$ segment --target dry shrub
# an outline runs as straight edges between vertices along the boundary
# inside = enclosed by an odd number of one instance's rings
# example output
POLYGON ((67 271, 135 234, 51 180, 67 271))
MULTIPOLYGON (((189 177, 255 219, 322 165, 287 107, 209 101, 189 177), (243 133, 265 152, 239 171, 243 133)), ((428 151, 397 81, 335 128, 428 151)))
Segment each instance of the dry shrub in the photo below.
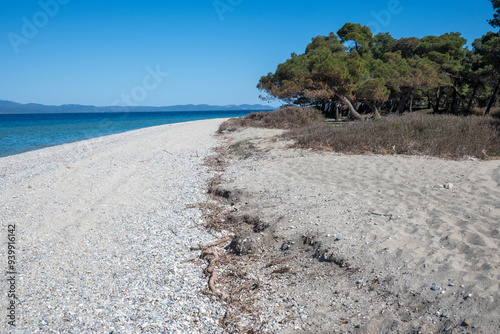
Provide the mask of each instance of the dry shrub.
POLYGON ((365 154, 369 153, 382 154, 397 154, 434 156, 444 158, 461 159, 471 157, 483 159, 500 158, 500 120, 489 117, 470 116, 466 117, 447 115, 423 115, 412 114, 402 117, 390 117, 377 121, 373 121, 350 123, 340 127, 333 127, 324 123, 316 124, 292 130, 283 136, 295 139, 297 146, 301 147, 333 150, 339 152, 354 154, 365 154))
POLYGON ((224 131, 233 131, 239 128, 250 127, 282 129, 293 129, 309 125, 314 123, 323 121, 324 119, 320 112, 317 109, 309 107, 302 107, 288 106, 275 111, 265 112, 255 112, 241 118, 231 119, 221 124, 221 125, 218 131, 220 133, 224 131))

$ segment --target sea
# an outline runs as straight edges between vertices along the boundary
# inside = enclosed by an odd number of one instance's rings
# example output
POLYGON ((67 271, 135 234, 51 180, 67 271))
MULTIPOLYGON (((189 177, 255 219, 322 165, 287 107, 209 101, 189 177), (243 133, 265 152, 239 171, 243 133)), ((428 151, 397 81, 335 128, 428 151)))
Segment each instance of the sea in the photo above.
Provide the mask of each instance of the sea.
POLYGON ((181 112, 146 112, 108 113, 68 113, 46 114, 0 114, 0 157, 18 154, 47 147, 99 137, 148 127, 183 122, 219 118, 228 118, 245 116, 253 111, 185 111, 181 112))

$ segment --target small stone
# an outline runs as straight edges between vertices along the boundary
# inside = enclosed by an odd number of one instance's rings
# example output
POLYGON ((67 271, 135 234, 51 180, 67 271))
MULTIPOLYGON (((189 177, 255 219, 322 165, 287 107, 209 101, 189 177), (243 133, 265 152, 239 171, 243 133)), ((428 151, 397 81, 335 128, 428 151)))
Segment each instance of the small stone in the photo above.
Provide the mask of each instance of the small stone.
POLYGON ((453 189, 453 184, 451 183, 446 183, 445 185, 444 183, 444 188, 447 189, 453 189))
POLYGON ((435 285, 431 287, 431 290, 436 291, 437 291, 441 288, 439 286, 435 285))
POLYGON ((451 328, 451 326, 446 326, 448 327, 445 327, 443 331, 445 332, 450 330, 451 328))
POLYGON ((335 239, 335 241, 339 241, 343 239, 341 238, 343 237, 339 236, 335 239))
POLYGON ((448 312, 443 312, 442 317, 447 318, 451 317, 450 316, 448 312))
POLYGON ((470 324, 471 324, 469 319, 465 319, 462 324, 462 326, 470 326, 470 324))
POLYGON ((453 283, 449 283, 448 286, 455 286, 455 284, 453 283))

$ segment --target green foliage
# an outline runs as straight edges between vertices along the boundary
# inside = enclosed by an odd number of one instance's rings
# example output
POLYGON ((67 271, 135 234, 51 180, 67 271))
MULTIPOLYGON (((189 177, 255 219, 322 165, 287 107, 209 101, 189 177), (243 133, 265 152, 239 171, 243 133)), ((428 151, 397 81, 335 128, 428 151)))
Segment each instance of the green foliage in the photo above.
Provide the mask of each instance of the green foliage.
POLYGON ((344 45, 343 45, 335 34, 331 32, 328 36, 318 36, 313 38, 310 44, 306 48, 305 54, 311 54, 314 50, 319 49, 329 49, 333 53, 343 53, 346 49, 344 45))
POLYGON ((358 99, 362 99, 376 103, 382 103, 388 100, 390 93, 389 89, 386 86, 385 80, 381 78, 371 79, 365 80, 360 82, 356 88, 356 95, 358 99))
POLYGON ((360 26, 362 24, 346 23, 337 33, 340 38, 342 43, 350 41, 354 42, 354 51, 360 52, 368 50, 371 46, 373 42, 373 34, 368 26, 360 26))
POLYGON ((411 37, 409 38, 402 38, 396 41, 395 42, 393 47, 391 51, 393 52, 400 51, 403 58, 413 58, 418 47, 421 45, 422 41, 419 39, 415 37, 411 37))
POLYGON ((492 27, 495 27, 500 28, 500 0, 491 0, 494 10, 495 10, 494 17, 493 19, 488 21, 492 27))
MULTIPOLYGON (((403 113, 421 107, 432 108, 434 112, 471 113, 474 108, 484 108, 487 115, 498 101, 500 74, 500 34, 490 32, 474 42, 472 51, 465 48, 466 40, 457 32, 443 34, 439 36, 413 37, 395 39, 388 33, 380 33, 374 36, 368 27, 353 23, 346 23, 336 33, 314 37, 307 46, 303 55, 292 54, 290 58, 278 66, 275 72, 261 78, 257 87, 266 93, 265 99, 281 99, 288 103, 316 106, 324 112, 332 112, 340 107, 340 112, 349 117, 364 120, 363 113, 373 112, 376 117, 381 116, 380 111, 403 113)), ((500 0, 492 0, 495 4, 500 0)))
POLYGON ((388 33, 378 33, 378 34, 374 36, 371 49, 374 58, 377 59, 381 59, 385 53, 391 52, 393 51, 396 44, 396 40, 388 33))

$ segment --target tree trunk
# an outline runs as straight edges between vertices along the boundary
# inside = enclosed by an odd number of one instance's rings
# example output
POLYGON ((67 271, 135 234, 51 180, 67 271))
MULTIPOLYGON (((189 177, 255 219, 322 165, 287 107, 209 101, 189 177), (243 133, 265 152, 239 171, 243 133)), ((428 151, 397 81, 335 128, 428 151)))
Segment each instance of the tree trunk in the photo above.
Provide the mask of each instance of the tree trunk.
POLYGON ((351 102, 344 96, 338 96, 347 106, 349 110, 349 114, 351 115, 355 118, 361 121, 364 121, 364 117, 360 114, 357 111, 353 106, 351 102))
POLYGON ((474 87, 472 94, 468 102, 467 110, 470 114, 471 108, 472 110, 472 105, 473 101, 475 98, 477 91, 478 86, 477 83, 474 87))
POLYGON ((456 113, 457 97, 457 91, 454 87, 453 90, 452 96, 451 109, 451 113, 455 114, 456 113))
POLYGON ((335 120, 338 122, 340 118, 340 113, 339 106, 336 102, 335 105, 335 120))
POLYGON ((439 86, 436 93, 436 100, 434 106, 433 104, 434 113, 439 113, 440 102, 441 96, 441 89, 439 86))
POLYGON ((378 108, 377 104, 375 102, 373 106, 374 107, 374 111, 376 119, 377 118, 382 118, 382 117, 378 108))
POLYGON ((490 111, 496 101, 498 92, 499 92, 500 87, 500 83, 498 81, 496 85, 496 86, 488 104, 487 108, 485 112, 485 116, 489 115, 490 113, 490 111))
POLYGON ((411 90, 406 94, 405 94, 403 98, 401 100, 399 104, 397 109, 397 113, 402 114, 403 114, 405 110, 409 100, 412 95, 413 91, 411 90))
POLYGON ((429 95, 426 95, 426 96, 428 100, 428 109, 431 109, 431 107, 434 111, 434 104, 433 104, 429 95))

